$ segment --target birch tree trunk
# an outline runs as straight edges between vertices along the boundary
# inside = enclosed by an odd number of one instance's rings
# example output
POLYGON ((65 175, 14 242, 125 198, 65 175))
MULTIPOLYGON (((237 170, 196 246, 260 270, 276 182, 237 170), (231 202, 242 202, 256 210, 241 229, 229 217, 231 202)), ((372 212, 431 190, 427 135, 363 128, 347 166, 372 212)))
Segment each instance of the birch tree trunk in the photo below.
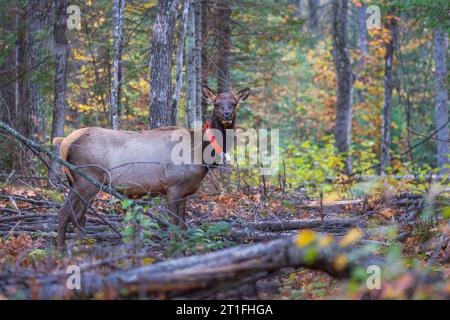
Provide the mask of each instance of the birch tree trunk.
POLYGON ((445 167, 449 162, 448 157, 449 152, 448 148, 449 138, 449 125, 448 102, 448 79, 447 56, 447 35, 444 29, 439 28, 434 31, 434 48, 435 70, 435 114, 436 130, 440 130, 436 134, 436 144, 437 150, 436 154, 437 162, 437 166, 443 170, 448 171, 445 167))
MULTIPOLYGON (((367 12, 366 14, 367 6, 364 4, 360 4, 362 5, 356 8, 356 15, 357 37, 357 45, 360 52, 360 56, 359 60, 357 64, 357 74, 358 78, 361 82, 365 82, 364 79, 365 63, 368 56, 369 47, 368 46, 368 42, 367 17, 367 12)), ((360 102, 365 102, 365 98, 363 94, 364 90, 360 89, 356 91, 356 95, 360 102)))
MULTIPOLYGON (((67 14, 68 0, 59 0, 55 2, 55 18, 53 28, 54 47, 55 57, 55 78, 54 105, 52 123, 51 139, 58 137, 64 136, 65 115, 67 108, 66 94, 67 84, 67 62, 69 51, 68 41, 66 36, 67 26, 67 14)), ((51 169, 48 174, 49 179, 52 179, 60 172, 58 163, 52 159, 51 162, 51 169)), ((53 146, 52 151, 57 155, 57 146, 53 146)))
POLYGON ((318 8, 320 3, 320 0, 308 0, 308 29, 309 29, 311 33, 315 33, 316 34, 318 33, 319 25, 318 8))
POLYGON ((112 75, 111 100, 111 118, 112 128, 116 130, 119 129, 119 114, 121 78, 122 50, 123 30, 124 24, 124 20, 125 0, 113 0, 113 31, 114 43, 113 47, 114 55, 113 53, 112 75))
POLYGON ((357 23, 357 42, 358 48, 363 56, 366 56, 368 53, 368 41, 367 18, 367 12, 366 14, 367 7, 365 4, 361 4, 361 6, 357 7, 356 11, 357 23))
POLYGON ((196 77, 194 60, 195 52, 195 22, 194 1, 189 9, 188 16, 187 28, 186 41, 186 84, 186 114, 185 118, 187 127, 192 128, 194 127, 195 118, 196 102, 196 89, 195 91, 196 77))
POLYGON ((219 49, 217 67, 218 65, 218 71, 217 75, 218 79, 218 93, 230 91, 231 87, 231 78, 230 80, 231 72, 231 31, 230 27, 231 19, 231 9, 229 5, 228 0, 221 0, 219 3, 218 14, 217 12, 218 26, 218 30, 217 34, 219 43, 218 45, 219 49))
MULTIPOLYGON (((202 18, 201 29, 202 40, 201 55, 201 63, 202 61, 201 69, 202 87, 208 84, 209 65, 208 56, 208 51, 207 47, 209 35, 208 34, 208 13, 209 5, 207 0, 202 0, 201 9, 202 18)), ((201 94, 202 121, 204 122, 208 119, 209 115, 208 111, 208 107, 209 103, 201 94)))
POLYGON ((186 125, 190 128, 194 127, 196 121, 202 121, 202 91, 201 89, 203 84, 202 77, 202 54, 201 50, 202 46, 202 25, 201 14, 202 0, 193 0, 192 4, 190 7, 187 26, 187 34, 186 47, 187 65, 186 106, 186 125))
POLYGON ((393 76, 393 61, 397 35, 397 24, 395 16, 388 21, 388 28, 390 35, 389 41, 386 45, 385 64, 384 89, 383 123, 381 157, 380 161, 381 167, 381 174, 386 174, 386 169, 390 164, 391 131, 392 103, 392 94, 394 85, 393 76))
POLYGON ((172 117, 176 120, 177 119, 178 103, 181 92, 182 85, 183 63, 184 51, 184 47, 187 29, 187 25, 189 9, 190 5, 190 0, 184 0, 182 16, 180 25, 180 29, 178 33, 178 42, 176 58, 176 82, 174 91, 172 99, 172 104, 171 109, 173 113, 172 117))
POLYGON ((149 120, 150 128, 155 128, 174 125, 176 124, 176 119, 173 119, 173 113, 170 109, 171 105, 172 92, 172 60, 174 36, 178 3, 178 0, 158 0, 158 12, 153 28, 151 44, 150 73, 150 100, 149 120))
POLYGON ((297 9, 296 16, 300 18, 302 17, 303 13, 302 0, 297 0, 297 9))
POLYGON ((335 126, 335 135, 336 145, 338 152, 345 155, 345 174, 351 174, 352 170, 352 158, 350 153, 353 95, 353 74, 348 49, 348 37, 347 33, 348 15, 348 0, 332 0, 333 22, 332 28, 333 44, 333 56, 337 77, 337 104, 335 126))
POLYGON ((194 6, 195 14, 195 54, 194 58, 196 79, 195 85, 196 97, 196 103, 195 107, 196 119, 198 122, 202 121, 202 87, 203 83, 202 78, 202 6, 203 0, 194 0, 195 2, 194 6))

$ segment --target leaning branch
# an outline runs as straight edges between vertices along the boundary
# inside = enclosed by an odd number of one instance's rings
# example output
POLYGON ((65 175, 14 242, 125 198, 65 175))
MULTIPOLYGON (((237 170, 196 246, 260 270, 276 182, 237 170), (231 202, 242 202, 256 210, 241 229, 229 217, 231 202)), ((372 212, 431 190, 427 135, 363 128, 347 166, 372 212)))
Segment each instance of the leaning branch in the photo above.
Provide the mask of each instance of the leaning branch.
POLYGON ((62 159, 47 149, 35 142, 25 137, 19 133, 13 128, 4 122, 0 121, 0 128, 7 134, 11 136, 20 142, 28 148, 33 151, 42 153, 46 155, 60 164, 75 172, 101 190, 110 194, 116 197, 121 200, 125 199, 125 197, 110 186, 105 185, 94 178, 88 175, 82 171, 72 164, 62 159))

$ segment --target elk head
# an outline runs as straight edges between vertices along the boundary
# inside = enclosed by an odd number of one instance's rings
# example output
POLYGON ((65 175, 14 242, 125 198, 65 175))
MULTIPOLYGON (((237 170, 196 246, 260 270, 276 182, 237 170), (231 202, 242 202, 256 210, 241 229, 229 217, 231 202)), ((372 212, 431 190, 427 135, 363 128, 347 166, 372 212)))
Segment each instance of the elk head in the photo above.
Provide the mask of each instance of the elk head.
POLYGON ((222 128, 227 129, 233 129, 235 121, 236 115, 236 109, 238 105, 241 101, 245 101, 248 97, 250 93, 249 87, 240 91, 235 95, 229 92, 223 92, 218 94, 214 93, 211 89, 204 85, 203 90, 203 94, 214 107, 212 122, 219 124, 222 128))

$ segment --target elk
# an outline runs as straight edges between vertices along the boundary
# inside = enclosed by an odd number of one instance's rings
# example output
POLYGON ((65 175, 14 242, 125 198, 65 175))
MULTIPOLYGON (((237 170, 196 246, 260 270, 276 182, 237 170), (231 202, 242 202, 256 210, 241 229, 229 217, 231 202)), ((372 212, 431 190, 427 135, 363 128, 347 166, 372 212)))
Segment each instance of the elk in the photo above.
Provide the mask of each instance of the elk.
MULTIPOLYGON (((205 86, 202 91, 206 99, 214 106, 211 118, 207 125, 200 129, 190 129, 174 126, 138 132, 106 129, 97 127, 89 127, 77 130, 64 138, 58 137, 53 140, 53 145, 60 145, 60 157, 75 166, 78 170, 104 184, 120 187, 118 191, 129 197, 137 198, 147 195, 154 196, 163 195, 167 196, 167 208, 172 214, 172 222, 182 228, 185 226, 185 215, 186 197, 196 193, 204 177, 212 166, 208 165, 199 165, 186 163, 178 164, 172 160, 171 151, 175 144, 171 137, 175 131, 182 130, 192 138, 196 130, 202 130, 201 134, 210 128, 222 131, 222 141, 216 141, 214 136, 198 145, 193 145, 191 153, 201 152, 203 160, 203 152, 209 144, 214 145, 214 152, 228 151, 225 130, 230 129, 234 130, 236 115, 236 109, 239 103, 247 99, 250 93, 250 89, 241 90, 235 95, 229 92, 215 94, 212 90, 205 86)), ((71 189, 58 213, 57 246, 60 250, 64 250, 67 226, 71 223, 79 236, 86 221, 85 216, 89 203, 99 191, 98 187, 88 181, 74 170, 63 167, 62 171, 67 176, 71 189)))

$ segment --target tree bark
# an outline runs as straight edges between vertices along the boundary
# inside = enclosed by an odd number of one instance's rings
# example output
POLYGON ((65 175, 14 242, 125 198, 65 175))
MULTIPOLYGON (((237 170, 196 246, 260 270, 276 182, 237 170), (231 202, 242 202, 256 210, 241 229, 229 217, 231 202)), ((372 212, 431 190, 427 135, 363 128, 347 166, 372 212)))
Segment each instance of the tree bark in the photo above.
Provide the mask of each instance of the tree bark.
POLYGON ((187 58, 187 65, 186 70, 187 74, 186 97, 186 125, 190 128, 194 127, 196 121, 202 121, 202 91, 201 89, 203 84, 202 79, 202 15, 202 0, 193 0, 192 6, 190 7, 187 28, 186 54, 187 58))
POLYGON ((186 76, 187 80, 186 85, 186 103, 185 114, 186 126, 190 128, 194 127, 195 118, 196 94, 195 85, 196 81, 196 77, 194 61, 195 51, 195 25, 194 0, 193 0, 193 4, 190 6, 188 14, 187 30, 186 41, 186 76))
POLYGON ((119 129, 119 108, 120 104, 121 78, 122 50, 123 30, 124 26, 124 22, 125 0, 113 0, 113 32, 114 42, 113 49, 114 53, 113 56, 112 73, 111 104, 111 118, 112 128, 116 130, 119 129))
POLYGON ((231 9, 228 0, 222 0, 219 2, 219 6, 217 14, 218 26, 217 34, 218 40, 218 59, 217 64, 218 68, 217 72, 218 82, 218 92, 229 92, 231 88, 231 63, 232 59, 231 52, 231 9))
MULTIPOLYGON (((55 17, 53 29, 55 60, 55 78, 54 105, 52 123, 51 139, 58 137, 64 136, 65 115, 67 108, 66 94, 67 88, 67 62, 69 51, 69 44, 66 36, 67 26, 67 14, 68 0, 59 0, 55 2, 55 17)), ((48 176, 50 180, 52 179, 60 172, 59 165, 56 161, 51 160, 51 170, 49 170, 48 176)), ((53 146, 52 151, 57 155, 57 146, 53 146)))
POLYGON ((183 9, 180 26, 180 29, 178 33, 178 42, 176 58, 176 82, 174 91, 172 99, 172 104, 171 109, 173 113, 172 117, 176 120, 177 118, 178 106, 178 102, 180 97, 182 86, 183 63, 184 51, 184 47, 187 29, 188 16, 190 4, 190 0, 184 0, 183 9))
POLYGON ((196 117, 196 121, 202 121, 202 85, 203 85, 202 78, 202 22, 202 8, 203 0, 194 0, 195 20, 195 54, 194 58, 195 72, 195 82, 196 100, 195 111, 196 117))
POLYGON ((435 114, 436 130, 439 130, 436 134, 436 150, 437 166, 444 171, 449 171, 445 166, 449 163, 448 156, 449 152, 448 148, 449 134, 449 128, 448 121, 449 123, 448 102, 448 79, 447 56, 447 35, 445 30, 439 28, 434 31, 434 49, 435 71, 435 114))
MULTIPOLYGON (((16 126, 17 110, 17 100, 18 94, 17 89, 17 68, 16 63, 18 46, 17 42, 11 44, 11 49, 3 51, 3 61, 0 65, 0 119, 14 127, 16 126)), ((14 164, 19 157, 20 153, 16 145, 4 137, 0 136, 0 164, 3 170, 9 172, 13 170, 14 164)), ((13 12, 12 10, 5 10, 2 14, 2 19, 0 19, 0 28, 3 30, 3 34, 1 35, 2 43, 7 43, 6 35, 10 33, 18 33, 18 26, 17 22, 20 21, 15 17, 19 14, 13 12)))
MULTIPOLYGON (((208 85, 209 62, 208 51, 207 47, 209 35, 208 30, 208 11, 209 5, 207 0, 202 0, 202 8, 201 12, 202 16, 201 31, 202 36, 201 59, 202 63, 201 70, 202 86, 208 85)), ((204 98, 202 93, 201 97, 202 119, 203 123, 208 119, 209 115, 208 110, 208 106, 209 104, 206 98, 204 98)))
POLYGON ((367 7, 365 4, 361 4, 361 6, 357 7, 357 13, 356 11, 357 21, 357 44, 362 56, 366 56, 368 53, 369 48, 368 47, 368 33, 366 19, 367 21, 367 12, 366 14, 367 7))
POLYGON ((151 47, 150 78, 150 96, 151 100, 149 114, 150 112, 149 120, 150 128, 154 128, 175 125, 177 120, 172 118, 174 113, 170 109, 171 105, 172 77, 172 60, 174 36, 178 3, 178 0, 158 0, 158 12, 153 28, 151 47))
POLYGON ((319 24, 318 9, 320 2, 320 0, 308 0, 308 29, 309 29, 311 33, 313 33, 317 34, 319 30, 319 24))
POLYGON ((390 164, 391 131, 392 100, 392 94, 394 86, 393 73, 393 59, 394 57, 397 34, 397 25, 396 18, 394 17, 388 21, 388 28, 390 35, 390 39, 386 45, 385 64, 384 87, 384 96, 383 117, 382 146, 380 163, 381 165, 381 173, 386 175, 386 169, 390 164))
POLYGON ((302 2, 304 1, 300 0, 297 0, 297 9, 296 16, 300 18, 301 18, 303 14, 303 7, 302 2))
MULTIPOLYGON (((356 15, 357 37, 357 45, 360 52, 360 56, 357 65, 358 73, 357 71, 359 81, 366 82, 364 78, 365 64, 368 54, 369 49, 368 44, 368 33, 366 19, 367 21, 367 12, 366 14, 367 6, 361 3, 361 5, 356 8, 356 15)), ((359 89, 356 93, 357 98, 361 102, 365 102, 365 98, 363 94, 364 90, 359 89)))
POLYGON ((352 170, 352 159, 350 151, 351 139, 352 112, 353 98, 353 82, 354 82, 351 64, 348 49, 348 37, 347 33, 348 15, 348 0, 332 0, 333 22, 332 28, 333 44, 333 56, 337 78, 337 104, 335 126, 335 135, 336 145, 338 152, 345 155, 345 174, 351 174, 352 170))

